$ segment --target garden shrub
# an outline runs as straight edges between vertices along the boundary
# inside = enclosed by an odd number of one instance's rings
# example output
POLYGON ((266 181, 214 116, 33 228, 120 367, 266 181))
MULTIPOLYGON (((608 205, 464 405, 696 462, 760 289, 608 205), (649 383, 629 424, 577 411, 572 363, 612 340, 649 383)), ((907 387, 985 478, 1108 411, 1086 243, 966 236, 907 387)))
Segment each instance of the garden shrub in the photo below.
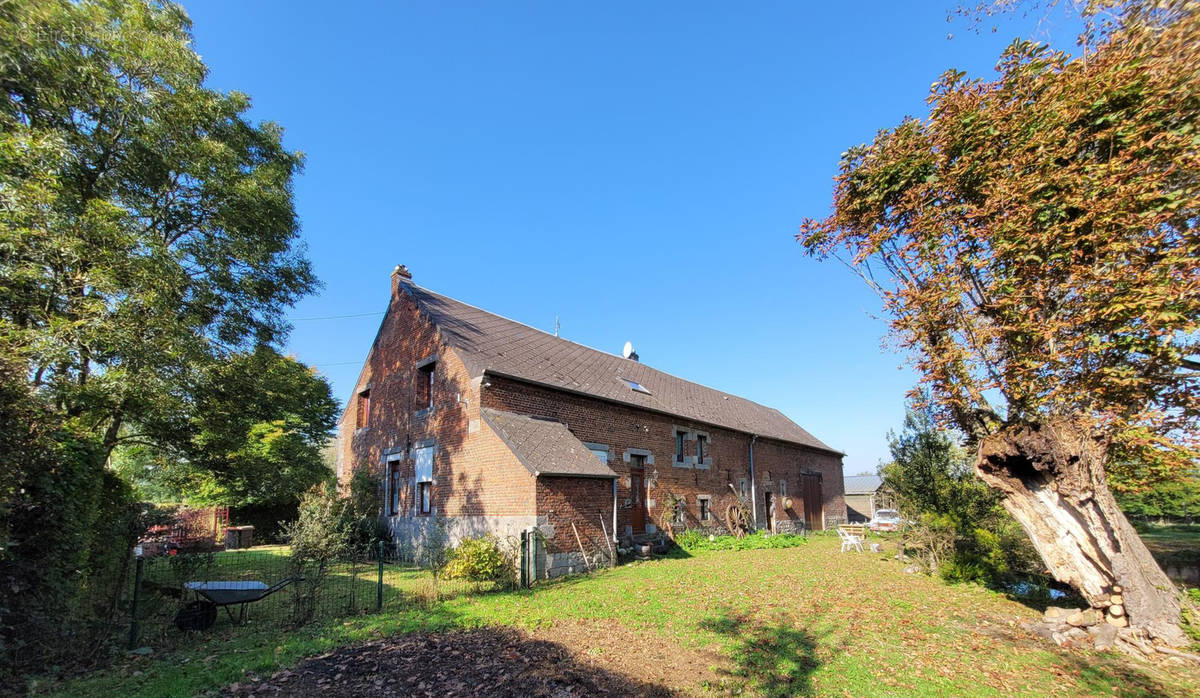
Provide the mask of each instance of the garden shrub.
POLYGON ((447 561, 441 575, 449 579, 461 579, 477 582, 494 582, 499 585, 510 586, 515 584, 516 562, 510 552, 505 550, 497 538, 489 534, 481 537, 462 540, 459 545, 449 552, 447 561))
POLYGON ((44 670, 52 664, 76 665, 92 661, 107 647, 118 610, 118 598, 140 522, 129 489, 105 469, 97 441, 43 407, 27 389, 20 369, 0 362, 0 590, 0 685, 14 686, 19 674, 44 670))
POLYGON ((298 625, 311 621, 315 615, 317 598, 331 566, 349 553, 349 533, 344 515, 345 503, 333 487, 326 484, 315 487, 303 496, 299 506, 297 519, 284 527, 285 537, 292 550, 288 568, 290 576, 304 578, 296 584, 292 599, 292 621, 298 625))
POLYGON ((769 534, 764 531, 757 531, 739 538, 731 535, 712 535, 702 530, 692 529, 675 535, 675 543, 684 551, 690 553, 706 551, 726 551, 783 548, 797 547, 807 543, 807 537, 797 534, 769 534))
POLYGON ((343 513, 344 522, 348 530, 349 544, 356 550, 373 550, 379 541, 390 539, 390 534, 380 518, 381 507, 379 481, 372 473, 369 467, 363 466, 355 469, 349 483, 343 513))
POLYGON ((880 469, 883 483, 895 496, 904 515, 914 521, 901 533, 901 547, 931 574, 938 574, 948 581, 984 583, 999 587, 1010 581, 1037 576, 1042 567, 1028 536, 1014 519, 1002 507, 1000 494, 981 481, 972 468, 970 454, 959 445, 960 435, 940 429, 927 409, 913 404, 907 408, 903 432, 889 435, 889 446, 894 460, 880 469))

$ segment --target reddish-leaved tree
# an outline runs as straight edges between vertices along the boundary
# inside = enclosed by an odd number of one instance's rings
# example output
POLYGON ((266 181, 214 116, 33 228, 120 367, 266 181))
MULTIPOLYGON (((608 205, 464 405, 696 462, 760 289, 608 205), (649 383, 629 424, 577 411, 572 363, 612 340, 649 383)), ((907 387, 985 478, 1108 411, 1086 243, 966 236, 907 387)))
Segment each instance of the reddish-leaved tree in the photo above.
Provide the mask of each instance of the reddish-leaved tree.
POLYGON ((942 418, 962 429, 977 447, 976 469, 983 480, 1004 493, 1006 507, 1025 528, 1056 579, 1071 583, 1113 623, 1175 647, 1184 644, 1179 596, 1113 501, 1108 479, 1117 462, 1142 464, 1120 475, 1132 486, 1178 469, 1196 467, 1200 396, 1200 234, 1200 9, 1194 1, 1109 3, 1104 15, 1091 15, 1077 57, 1022 40, 1005 51, 993 81, 969 79, 961 72, 949 71, 933 87, 927 120, 909 119, 845 154, 835 184, 833 213, 823 220, 805 220, 798 238, 812 256, 840 258, 880 293, 898 342, 910 353, 942 418))

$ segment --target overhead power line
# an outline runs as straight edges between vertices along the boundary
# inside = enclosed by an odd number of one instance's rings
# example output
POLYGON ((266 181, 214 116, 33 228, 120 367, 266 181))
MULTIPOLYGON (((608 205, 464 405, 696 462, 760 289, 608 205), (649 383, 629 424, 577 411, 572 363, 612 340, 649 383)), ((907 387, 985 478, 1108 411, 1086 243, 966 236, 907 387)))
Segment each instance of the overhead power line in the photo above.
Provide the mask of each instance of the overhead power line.
POLYGON ((311 317, 303 318, 292 318, 291 322, 317 321, 365 317, 374 316, 379 316, 385 314, 382 312, 369 312, 371 313, 366 313, 326 316, 311 317))

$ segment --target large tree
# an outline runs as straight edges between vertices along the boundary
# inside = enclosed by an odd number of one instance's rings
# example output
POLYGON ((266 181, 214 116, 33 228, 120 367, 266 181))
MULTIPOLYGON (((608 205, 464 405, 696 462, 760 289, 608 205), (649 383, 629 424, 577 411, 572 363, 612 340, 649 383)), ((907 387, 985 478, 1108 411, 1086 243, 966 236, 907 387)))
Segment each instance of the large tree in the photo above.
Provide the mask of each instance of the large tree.
POLYGON ((252 352, 237 354, 203 372, 200 380, 178 396, 176 409, 152 417, 124 431, 119 440, 132 446, 121 453, 131 468, 140 462, 151 469, 142 479, 193 502, 294 513, 303 493, 333 476, 321 453, 336 423, 339 406, 326 379, 293 358, 282 356, 266 346, 252 352))
POLYGON ((191 46, 191 23, 179 5, 163 0, 10 0, 0 4, 0 349, 27 367, 29 385, 70 422, 99 436, 103 455, 112 452, 125 426, 173 409, 180 391, 198 383, 194 374, 240 350, 279 341, 285 332, 282 310, 317 284, 299 245, 291 182, 301 165, 301 156, 284 148, 279 126, 248 120, 249 98, 205 86, 206 68, 191 46))
POLYGON ((1156 475, 1187 467, 1198 455, 1200 312, 1200 12, 1196 3, 1182 1, 1102 3, 1104 14, 1089 15, 1077 56, 1018 40, 1002 55, 995 80, 970 79, 958 70, 945 73, 933 87, 927 120, 908 119, 845 154, 835 185, 833 214, 822 220, 805 220, 798 237, 811 255, 839 257, 881 294, 895 334, 927 383, 940 417, 968 434, 977 448, 975 466, 982 479, 1005 494, 1004 505, 1023 526, 1051 571, 1112 618, 1169 645, 1184 645, 1178 594, 1117 507, 1107 482, 1109 463, 1142 463, 1139 473, 1122 473, 1123 483, 1151 482, 1156 475))

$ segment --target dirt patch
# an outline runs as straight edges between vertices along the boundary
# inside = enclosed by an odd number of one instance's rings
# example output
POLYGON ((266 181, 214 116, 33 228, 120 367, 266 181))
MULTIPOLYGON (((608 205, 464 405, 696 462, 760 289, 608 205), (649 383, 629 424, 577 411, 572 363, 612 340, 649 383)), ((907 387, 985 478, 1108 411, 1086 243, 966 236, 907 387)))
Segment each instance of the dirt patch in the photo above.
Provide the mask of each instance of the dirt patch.
POLYGON ((633 678, 584 661, 561 644, 538 639, 512 629, 481 629, 477 630, 402 635, 362 645, 350 646, 307 660, 262 680, 246 681, 228 686, 222 696, 316 695, 333 696, 525 696, 561 698, 576 696, 669 696, 675 693, 663 686, 633 678))
POLYGON ((608 670, 646 682, 686 691, 705 681, 716 681, 721 677, 713 670, 728 664, 728 659, 714 648, 692 649, 656 633, 631 630, 619 622, 602 620, 559 620, 549 627, 536 630, 533 634, 539 639, 560 643, 582 659, 604 670, 608 670))

